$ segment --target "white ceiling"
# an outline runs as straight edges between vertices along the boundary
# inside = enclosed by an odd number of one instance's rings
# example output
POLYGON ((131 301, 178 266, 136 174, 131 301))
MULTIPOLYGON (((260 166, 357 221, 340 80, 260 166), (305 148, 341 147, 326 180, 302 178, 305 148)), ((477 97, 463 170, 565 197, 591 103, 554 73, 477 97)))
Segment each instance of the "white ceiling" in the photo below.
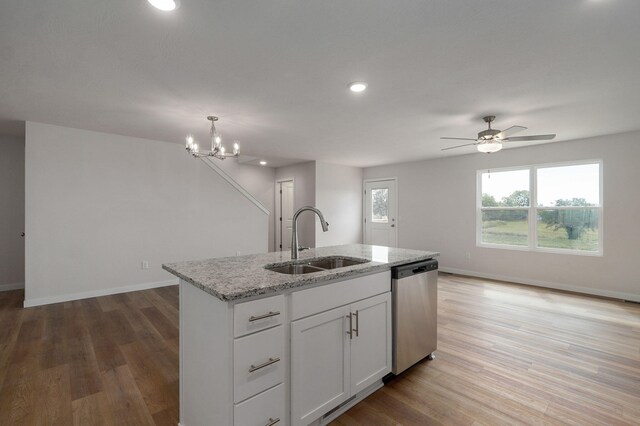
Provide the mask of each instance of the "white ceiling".
POLYGON ((297 0, 183 0, 175 13, 158 12, 144 0, 3 0, 0 10, 0 131, 16 132, 16 121, 27 120, 180 143, 188 131, 205 140, 208 130, 207 114, 220 115, 219 130, 229 139, 240 139, 245 154, 286 163, 309 159, 363 166, 471 153, 474 147, 444 152, 439 150, 456 143, 438 140, 440 136, 472 137, 483 128, 482 115, 497 114, 496 129, 518 124, 530 127, 524 134, 557 133, 559 141, 640 129, 638 106, 640 102, 640 1, 634 0, 428 0, 297 0), (369 82, 369 90, 360 96, 349 93, 346 84, 357 79, 369 82))

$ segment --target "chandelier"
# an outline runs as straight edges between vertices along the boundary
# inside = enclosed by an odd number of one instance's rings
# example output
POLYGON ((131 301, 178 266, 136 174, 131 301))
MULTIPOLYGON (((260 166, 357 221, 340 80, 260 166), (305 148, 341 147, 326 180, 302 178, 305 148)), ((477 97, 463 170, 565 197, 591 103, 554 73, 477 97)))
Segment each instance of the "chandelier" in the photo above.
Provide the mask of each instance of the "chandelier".
POLYGON ((186 136, 186 150, 195 157, 214 157, 223 160, 228 157, 239 157, 240 149, 238 141, 234 141, 232 153, 228 153, 222 143, 222 139, 215 126, 215 122, 218 121, 218 117, 214 116, 208 116, 207 119, 211 122, 210 137, 211 147, 209 151, 200 151, 200 147, 191 134, 186 136))

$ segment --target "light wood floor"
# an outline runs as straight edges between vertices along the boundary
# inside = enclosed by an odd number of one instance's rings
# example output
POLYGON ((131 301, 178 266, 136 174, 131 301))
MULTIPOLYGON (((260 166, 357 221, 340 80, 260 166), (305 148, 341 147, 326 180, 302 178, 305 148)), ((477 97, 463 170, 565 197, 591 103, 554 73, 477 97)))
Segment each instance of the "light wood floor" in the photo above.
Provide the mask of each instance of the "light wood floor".
POLYGON ((56 304, 22 310, 23 291, 0 292, 0 425, 43 425, 47 424, 68 425, 178 425, 178 391, 178 292, 176 286, 157 289, 56 304))
POLYGON ((332 426, 372 425, 530 425, 553 424, 592 425, 640 425, 640 305, 485 280, 442 274, 439 279, 439 321, 437 358, 433 361, 425 361, 400 376, 340 417, 332 426))
MULTIPOLYGON (((422 362, 335 420, 332 426, 361 425, 488 425, 553 424, 597 425, 640 424, 640 305, 443 274, 439 286, 439 346, 436 360, 422 362)), ((26 309, 21 309, 23 291, 0 292, 0 424, 123 425, 177 425, 178 415, 178 301, 177 286, 26 309)))

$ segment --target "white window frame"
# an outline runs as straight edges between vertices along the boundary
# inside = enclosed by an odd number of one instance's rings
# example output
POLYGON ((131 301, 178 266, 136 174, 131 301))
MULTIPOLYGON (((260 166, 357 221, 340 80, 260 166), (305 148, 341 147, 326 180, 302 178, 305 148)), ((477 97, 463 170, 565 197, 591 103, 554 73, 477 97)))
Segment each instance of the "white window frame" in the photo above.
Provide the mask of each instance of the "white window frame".
POLYGON ((476 247, 538 252, 602 257, 604 253, 603 240, 604 233, 603 226, 604 207, 603 202, 603 163, 601 159, 550 163, 491 169, 491 172, 501 172, 523 170, 529 170, 529 183, 530 203, 529 207, 482 207, 482 174, 487 172, 487 169, 476 170, 476 247), (563 207, 537 207, 537 170, 543 168, 587 165, 589 164, 599 164, 599 206, 590 208, 598 209, 599 217, 598 229, 599 235, 597 251, 590 251, 569 249, 538 247, 537 234, 537 220, 538 210, 561 210, 584 209, 584 207, 567 206, 563 207), (491 209, 502 210, 528 210, 528 245, 524 246, 488 243, 482 241, 482 211, 491 209))

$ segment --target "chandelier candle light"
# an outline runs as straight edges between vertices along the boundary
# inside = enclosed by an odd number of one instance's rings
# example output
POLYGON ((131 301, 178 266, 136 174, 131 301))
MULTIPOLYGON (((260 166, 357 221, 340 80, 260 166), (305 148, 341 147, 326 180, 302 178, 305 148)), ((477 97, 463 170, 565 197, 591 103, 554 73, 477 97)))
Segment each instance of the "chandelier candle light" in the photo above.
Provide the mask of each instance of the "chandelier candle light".
POLYGON ((186 140, 186 150, 195 157, 214 157, 223 160, 228 157, 239 157, 240 149, 238 142, 234 141, 232 153, 227 153, 225 148, 222 144, 222 139, 215 126, 215 122, 218 121, 218 117, 214 116, 208 116, 207 118, 211 123, 210 135, 211 143, 211 147, 210 151, 203 151, 201 152, 197 143, 192 135, 187 135, 186 140))

